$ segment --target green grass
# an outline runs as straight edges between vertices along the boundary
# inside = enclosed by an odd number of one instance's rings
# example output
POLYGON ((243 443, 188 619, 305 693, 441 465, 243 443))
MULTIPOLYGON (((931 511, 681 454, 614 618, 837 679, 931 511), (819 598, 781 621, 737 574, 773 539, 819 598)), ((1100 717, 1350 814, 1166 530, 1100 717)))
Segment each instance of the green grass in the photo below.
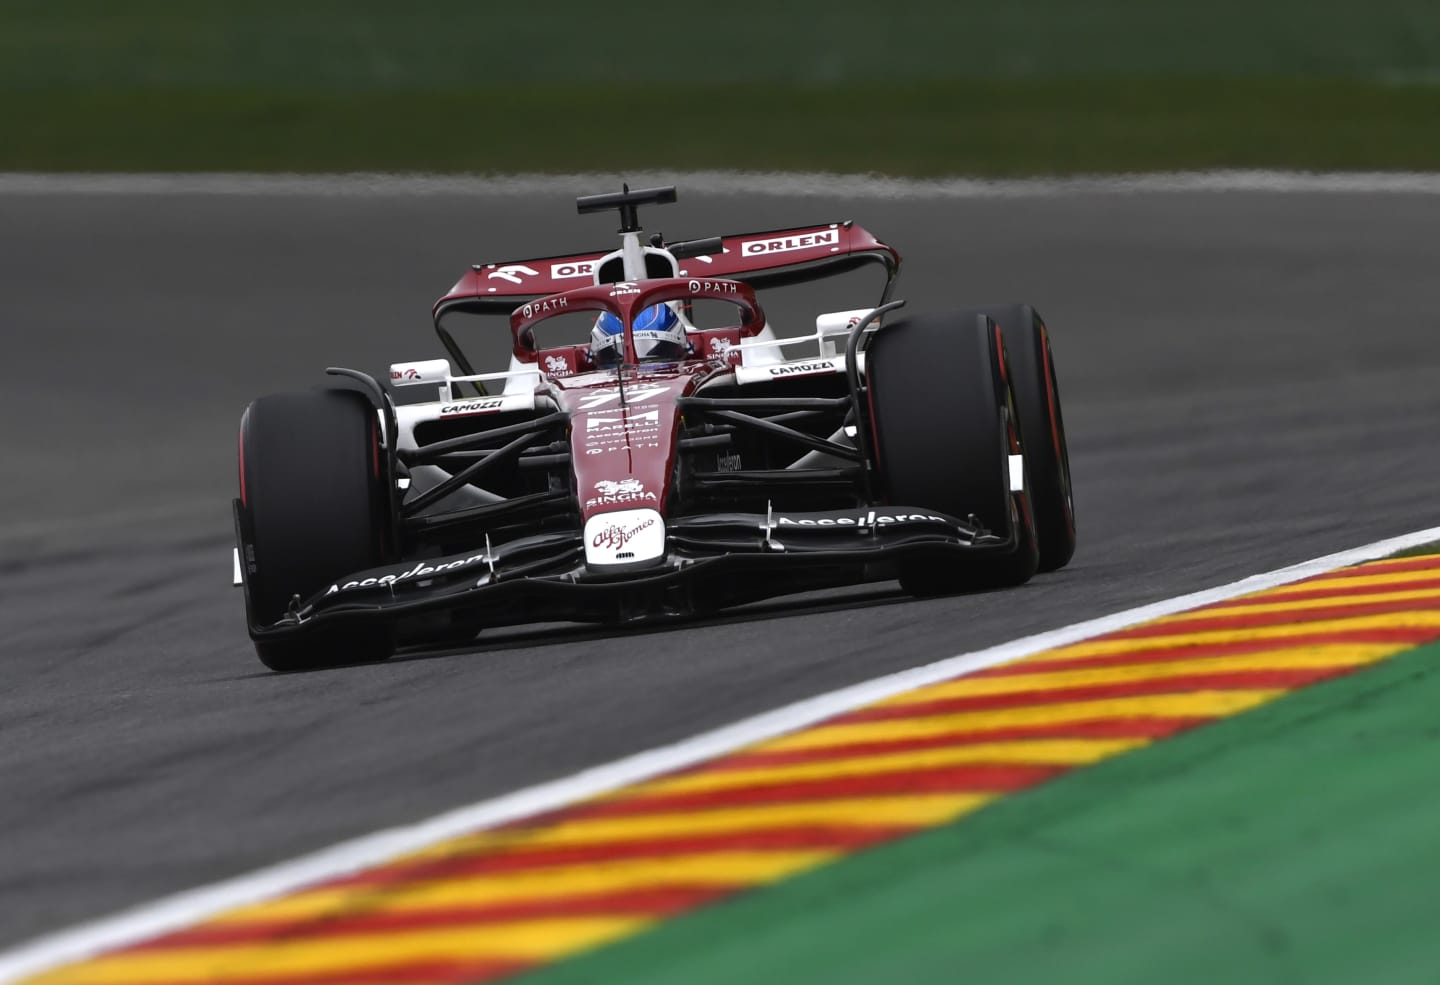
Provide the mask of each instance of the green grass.
POLYGON ((1436 708, 1440 706, 1440 646, 1430 645, 1359 674, 1303 690, 1268 706, 1074 773, 1010 798, 952 825, 852 857, 799 878, 701 910, 629 940, 523 979, 529 985, 785 982, 800 985, 980 982, 1084 985, 1343 984, 1431 985, 1440 980, 1440 939, 1433 927, 1440 905, 1440 747, 1436 743, 1436 708))
POLYGON ((534 82, 652 82, 657 89, 750 81, 826 86, 841 82, 976 78, 1235 76, 1379 79, 1388 76, 1440 79, 1440 12, 1431 0, 1118 0, 1009 0, 1005 3, 958 0, 875 2, 865 0, 731 0, 723 6, 640 0, 619 4, 556 0, 537 6, 450 0, 401 5, 383 0, 127 0, 8 0, 0 6, 0 88, 192 86, 480 89, 486 86, 524 87, 534 82))
POLYGON ((1440 541, 1415 546, 1387 555, 1387 558, 1400 558, 1417 557, 1440 554, 1440 541))
POLYGON ((1440 158, 1440 5, 1428 0, 1296 0, 1183 2, 1160 0, 875 3, 853 0, 612 5, 553 0, 542 7, 435 0, 426 4, 189 0, 7 0, 0 16, 0 170, 569 170, 593 168, 782 168, 934 175, 961 173, 999 175, 1200 167, 1437 168, 1440 158))
POLYGON ((1395 90, 1373 83, 1167 80, 1143 85, 1123 80, 992 82, 966 80, 875 89, 853 85, 777 92, 744 87, 660 93, 648 99, 657 121, 639 133, 617 133, 612 107, 625 104, 626 88, 595 86, 581 91, 539 85, 513 93, 502 109, 479 111, 483 94, 462 91, 349 93, 213 89, 51 92, 0 111, 0 132, 24 135, 0 146, 0 170, 543 171, 667 168, 789 169, 924 175, 1007 175, 1236 167, 1343 169, 1440 169, 1440 90, 1395 90))

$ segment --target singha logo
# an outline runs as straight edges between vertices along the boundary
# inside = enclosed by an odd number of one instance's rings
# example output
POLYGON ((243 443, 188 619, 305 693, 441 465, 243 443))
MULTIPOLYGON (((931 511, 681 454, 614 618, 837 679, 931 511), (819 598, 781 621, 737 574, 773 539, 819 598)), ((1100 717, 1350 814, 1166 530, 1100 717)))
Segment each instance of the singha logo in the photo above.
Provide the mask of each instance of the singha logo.
POLYGON ((732 349, 733 343, 729 339, 720 337, 710 339, 709 346, 712 354, 723 359, 728 358, 732 349))
POLYGON ((594 485, 596 495, 586 500, 585 505, 586 509, 602 506, 637 503, 653 503, 658 501, 657 494, 646 490, 642 481, 633 477, 619 480, 599 480, 594 485))
POLYGON ((643 484, 639 479, 627 478, 618 481, 606 480, 601 480, 595 483, 595 490, 602 496, 616 496, 624 494, 635 494, 642 493, 644 489, 643 484))
POLYGON ((551 374, 565 374, 569 372, 569 364, 563 357, 553 355, 545 357, 545 369, 551 374))

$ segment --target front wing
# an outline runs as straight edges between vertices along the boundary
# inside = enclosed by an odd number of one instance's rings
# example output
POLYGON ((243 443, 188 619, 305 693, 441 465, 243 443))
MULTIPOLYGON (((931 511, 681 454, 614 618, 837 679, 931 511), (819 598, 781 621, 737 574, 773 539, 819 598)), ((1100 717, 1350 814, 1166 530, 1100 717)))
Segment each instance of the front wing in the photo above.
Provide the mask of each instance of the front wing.
MULTIPOLYGON (((441 611, 463 612, 477 624, 492 626, 551 621, 624 622, 648 618, 694 614, 774 596, 894 577, 896 561, 914 554, 945 554, 957 564, 980 564, 1016 550, 1017 538, 988 531, 972 517, 962 520, 928 509, 887 506, 838 511, 758 514, 730 513, 674 518, 667 523, 665 556, 647 564, 599 569, 587 565, 580 531, 537 534, 434 559, 404 562, 350 574, 303 601, 297 601, 281 621, 261 626, 250 617, 250 635, 258 640, 305 633, 313 627, 343 621, 398 621, 412 615, 441 611)), ((237 532, 243 545, 242 514, 236 501, 237 532)))

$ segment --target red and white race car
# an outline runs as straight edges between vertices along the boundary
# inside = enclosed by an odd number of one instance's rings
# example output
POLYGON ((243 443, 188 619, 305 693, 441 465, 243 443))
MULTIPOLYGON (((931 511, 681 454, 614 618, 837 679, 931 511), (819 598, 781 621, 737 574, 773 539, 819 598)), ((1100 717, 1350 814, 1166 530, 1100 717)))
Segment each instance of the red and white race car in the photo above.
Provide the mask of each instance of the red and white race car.
POLYGON ((924 596, 1015 585, 1070 561, 1075 532, 1065 434, 1048 333, 1038 314, 1025 304, 995 305, 900 317, 890 296, 900 265, 899 253, 850 221, 676 243, 642 243, 638 207, 676 201, 674 188, 581 197, 579 212, 620 211, 619 250, 473 266, 434 307, 435 327, 449 357, 393 365, 388 388, 362 372, 331 368, 336 387, 260 397, 241 418, 235 578, 244 588, 250 634, 265 665, 287 671, 386 658, 399 643, 460 644, 488 626, 555 620, 619 622, 696 613, 781 594, 896 577, 905 591, 924 596), (887 284, 877 307, 821 313, 807 335, 777 338, 756 295, 762 289, 826 277, 867 265, 883 267, 887 284), (505 370, 477 373, 456 341, 455 325, 465 314, 508 319, 513 354, 505 370), (673 344, 652 345, 662 315, 673 344))

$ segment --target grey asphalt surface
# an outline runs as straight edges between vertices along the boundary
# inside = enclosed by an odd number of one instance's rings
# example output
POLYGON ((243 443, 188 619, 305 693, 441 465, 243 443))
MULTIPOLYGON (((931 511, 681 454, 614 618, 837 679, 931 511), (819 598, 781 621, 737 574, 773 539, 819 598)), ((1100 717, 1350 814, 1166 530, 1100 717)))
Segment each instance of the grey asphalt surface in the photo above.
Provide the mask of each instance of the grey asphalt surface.
POLYGON ((244 637, 240 596, 229 584, 235 429, 242 406, 257 393, 318 382, 327 363, 379 370, 392 360, 437 356, 427 309, 469 263, 606 244, 613 219, 575 217, 568 195, 605 189, 579 186, 547 196, 0 196, 0 334, 4 355, 0 508, 0 945, 620 756, 849 683, 1439 522, 1440 320, 1440 197, 1234 193, 1088 194, 1027 199, 926 201, 745 198, 688 194, 650 220, 675 238, 852 216, 906 253, 901 294, 923 309, 958 301, 1032 300, 1052 324, 1069 434, 1082 542, 1072 566, 1016 591, 918 603, 873 587, 751 607, 723 620, 618 634, 563 627, 503 631, 474 647, 335 672, 285 676, 264 673, 244 637))

